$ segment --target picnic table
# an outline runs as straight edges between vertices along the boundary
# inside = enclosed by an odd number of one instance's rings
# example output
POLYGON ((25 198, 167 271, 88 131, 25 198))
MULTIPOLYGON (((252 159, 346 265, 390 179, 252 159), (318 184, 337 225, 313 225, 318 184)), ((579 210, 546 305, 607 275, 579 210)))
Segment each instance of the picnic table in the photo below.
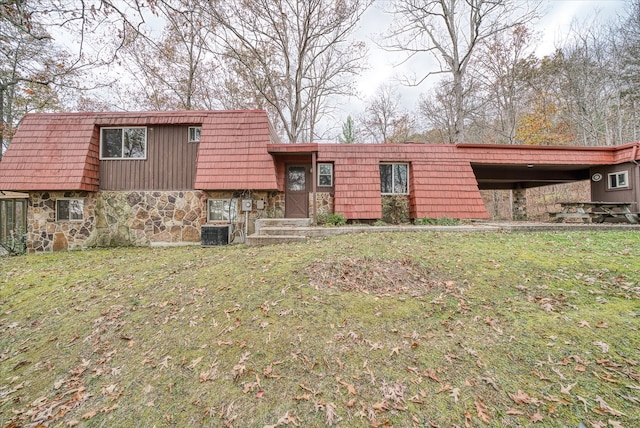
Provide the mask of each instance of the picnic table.
POLYGON ((579 202, 559 202, 563 210, 559 212, 549 213, 551 219, 557 222, 562 222, 567 219, 581 219, 584 223, 595 222, 602 223, 608 218, 618 218, 623 219, 630 223, 639 223, 638 212, 633 212, 631 209, 635 202, 607 202, 585 201, 579 202))

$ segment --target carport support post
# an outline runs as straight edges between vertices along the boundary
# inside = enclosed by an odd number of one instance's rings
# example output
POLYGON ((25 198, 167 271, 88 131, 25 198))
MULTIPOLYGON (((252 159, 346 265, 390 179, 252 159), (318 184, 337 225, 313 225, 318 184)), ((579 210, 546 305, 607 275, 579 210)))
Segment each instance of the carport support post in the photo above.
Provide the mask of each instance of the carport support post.
POLYGON ((512 214, 513 220, 520 221, 527 220, 526 197, 526 189, 525 189, 518 186, 512 190, 512 214))

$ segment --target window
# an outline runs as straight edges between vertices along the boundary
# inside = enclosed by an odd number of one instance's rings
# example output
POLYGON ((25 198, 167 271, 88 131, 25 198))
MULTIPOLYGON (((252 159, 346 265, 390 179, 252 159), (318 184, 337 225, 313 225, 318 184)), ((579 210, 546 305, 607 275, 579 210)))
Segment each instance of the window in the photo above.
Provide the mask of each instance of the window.
POLYGON ((123 128, 101 128, 101 159, 146 159, 146 127, 125 127, 123 128))
POLYGON ((57 221, 81 221, 83 218, 83 200, 79 199, 58 199, 56 202, 56 217, 57 221))
POLYGON ((26 232, 26 223, 27 225, 26 215, 27 211, 26 207, 27 199, 14 199, 0 199, 0 241, 7 241, 11 238, 26 232))
POLYGON ((199 142, 200 141, 201 133, 201 127, 199 126, 193 126, 188 128, 188 141, 191 143, 199 142))
POLYGON ((628 178, 628 174, 626 170, 621 172, 617 172, 609 174, 608 175, 609 190, 610 189, 626 188, 629 187, 628 178))
POLYGON ((220 199, 208 199, 208 208, 207 221, 216 221, 235 222, 238 214, 238 206, 236 200, 220 199))
POLYGON ((318 169, 318 187, 333 187, 333 164, 329 163, 320 163, 317 165, 318 169))
POLYGON ((409 194, 408 183, 408 177, 409 165, 406 163, 384 163, 380 165, 381 193, 384 194, 409 194))

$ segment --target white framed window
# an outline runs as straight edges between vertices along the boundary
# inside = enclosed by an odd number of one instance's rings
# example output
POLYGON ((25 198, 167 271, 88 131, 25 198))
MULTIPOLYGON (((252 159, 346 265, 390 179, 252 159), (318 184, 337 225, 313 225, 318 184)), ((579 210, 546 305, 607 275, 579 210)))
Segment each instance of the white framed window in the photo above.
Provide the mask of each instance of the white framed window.
POLYGON ((238 212, 238 204, 237 200, 229 199, 208 199, 207 221, 212 222, 228 222, 232 223, 237 220, 238 212))
POLYGON ((318 187, 333 187, 333 163, 317 163, 318 173, 318 187))
POLYGON ((147 141, 147 127, 102 127, 100 135, 100 159, 146 159, 147 141))
POLYGON ((408 181, 409 173, 409 163, 380 163, 380 170, 381 192, 384 195, 409 194, 409 189, 408 181))
POLYGON ((193 143, 199 142, 201 137, 201 126, 192 126, 188 128, 188 142, 193 143))
POLYGON ((56 199, 56 221, 83 221, 83 209, 84 201, 81 199, 56 199))
POLYGON ((616 172, 608 174, 608 188, 611 189, 628 188, 629 186, 628 175, 628 171, 619 171, 621 172, 616 172))

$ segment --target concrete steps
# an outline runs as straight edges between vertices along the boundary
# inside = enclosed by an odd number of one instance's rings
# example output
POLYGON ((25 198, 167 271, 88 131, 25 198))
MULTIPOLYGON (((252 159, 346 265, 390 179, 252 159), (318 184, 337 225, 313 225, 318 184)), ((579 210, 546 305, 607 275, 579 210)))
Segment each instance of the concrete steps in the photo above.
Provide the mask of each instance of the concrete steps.
POLYGON ((284 218, 282 219, 258 219, 255 223, 255 233, 246 237, 245 243, 250 246, 260 246, 287 243, 305 242, 308 236, 307 232, 312 223, 312 219, 307 218, 299 219, 294 219, 284 218))

